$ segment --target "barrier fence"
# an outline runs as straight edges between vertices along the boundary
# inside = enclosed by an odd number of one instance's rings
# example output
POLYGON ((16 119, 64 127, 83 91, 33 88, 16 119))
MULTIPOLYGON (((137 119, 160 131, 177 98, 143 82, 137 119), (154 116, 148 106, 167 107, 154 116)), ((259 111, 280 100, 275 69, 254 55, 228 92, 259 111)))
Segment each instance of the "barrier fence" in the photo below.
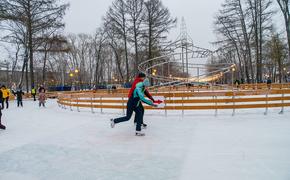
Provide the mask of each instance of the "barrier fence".
MULTIPOLYGON (((269 108, 277 107, 281 109, 280 113, 283 113, 285 108, 290 106, 290 89, 284 87, 280 89, 281 85, 276 89, 262 89, 257 88, 254 90, 248 90, 232 89, 232 91, 211 91, 189 92, 160 92, 151 94, 154 96, 163 96, 165 100, 165 108, 153 108, 149 106, 145 106, 146 109, 164 111, 166 116, 168 111, 178 110, 182 111, 183 116, 184 112, 190 110, 215 110, 215 114, 217 114, 218 110, 227 109, 232 109, 233 116, 237 109, 265 108, 265 114, 267 114, 269 108)), ((73 93, 68 94, 62 93, 58 94, 58 103, 60 107, 73 109, 76 108, 79 112, 81 108, 90 108, 94 114, 95 109, 99 109, 102 113, 104 109, 121 109, 125 112, 127 100, 127 91, 125 92, 106 93, 108 92, 95 92, 73 93)))

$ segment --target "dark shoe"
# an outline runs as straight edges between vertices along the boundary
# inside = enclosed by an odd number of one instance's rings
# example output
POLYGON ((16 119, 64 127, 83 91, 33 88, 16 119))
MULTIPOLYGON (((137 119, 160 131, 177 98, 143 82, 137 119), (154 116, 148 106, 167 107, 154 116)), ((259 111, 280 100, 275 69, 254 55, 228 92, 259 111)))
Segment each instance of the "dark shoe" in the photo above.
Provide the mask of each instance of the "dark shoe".
POLYGON ((6 128, 4 125, 0 124, 0 129, 5 130, 6 128))
POLYGON ((147 124, 142 124, 141 128, 142 126, 142 129, 146 129, 147 128, 147 124))

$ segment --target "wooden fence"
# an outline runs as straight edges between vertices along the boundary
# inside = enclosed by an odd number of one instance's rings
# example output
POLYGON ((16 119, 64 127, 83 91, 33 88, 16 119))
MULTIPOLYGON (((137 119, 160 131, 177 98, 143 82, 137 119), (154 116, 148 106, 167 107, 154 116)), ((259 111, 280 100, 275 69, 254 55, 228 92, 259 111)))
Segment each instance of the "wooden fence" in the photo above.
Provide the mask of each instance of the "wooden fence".
MULTIPOLYGON (((232 109, 234 115, 237 108, 238 109, 265 108, 265 114, 267 113, 269 108, 280 107, 283 114, 284 108, 290 106, 290 89, 286 88, 281 89, 277 88, 278 89, 266 89, 244 90, 220 91, 211 91, 189 92, 167 92, 153 93, 153 96, 163 96, 165 99, 165 108, 159 109, 145 106, 146 109, 153 110, 163 110, 167 115, 167 111, 177 110, 181 110, 183 115, 185 110, 215 110, 217 115, 217 111, 223 109, 232 109)), ((83 93, 77 93, 63 94, 65 93, 58 94, 58 104, 62 107, 66 108, 69 107, 72 111, 75 107, 79 112, 81 108, 90 108, 93 113, 95 109, 100 109, 101 113, 105 109, 121 109, 125 112, 127 100, 127 92, 116 92, 110 94, 106 92, 87 92, 83 93)))

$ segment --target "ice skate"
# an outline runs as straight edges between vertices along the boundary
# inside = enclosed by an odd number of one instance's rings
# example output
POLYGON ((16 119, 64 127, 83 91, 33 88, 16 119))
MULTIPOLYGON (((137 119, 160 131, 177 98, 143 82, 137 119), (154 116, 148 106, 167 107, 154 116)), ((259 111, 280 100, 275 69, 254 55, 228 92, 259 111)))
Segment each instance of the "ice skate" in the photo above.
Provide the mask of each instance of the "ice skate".
POLYGON ((113 118, 112 120, 111 118, 110 123, 111 128, 114 128, 115 127, 115 123, 113 118))
POLYGON ((145 133, 140 131, 136 131, 135 135, 138 136, 145 136, 145 133))
POLYGON ((0 129, 5 130, 6 128, 4 125, 0 124, 0 129))

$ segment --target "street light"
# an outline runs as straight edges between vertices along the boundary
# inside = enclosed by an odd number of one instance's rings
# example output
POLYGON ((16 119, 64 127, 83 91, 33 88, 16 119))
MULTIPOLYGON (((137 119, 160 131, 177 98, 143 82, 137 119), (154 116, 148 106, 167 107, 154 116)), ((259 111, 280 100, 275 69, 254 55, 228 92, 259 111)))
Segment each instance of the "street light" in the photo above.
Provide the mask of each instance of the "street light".
POLYGON ((235 65, 231 67, 233 68, 231 69, 232 71, 232 88, 234 88, 234 73, 236 70, 235 65))
POLYGON ((74 69, 76 70, 74 71, 76 74, 80 72, 79 71, 78 69, 74 69))

